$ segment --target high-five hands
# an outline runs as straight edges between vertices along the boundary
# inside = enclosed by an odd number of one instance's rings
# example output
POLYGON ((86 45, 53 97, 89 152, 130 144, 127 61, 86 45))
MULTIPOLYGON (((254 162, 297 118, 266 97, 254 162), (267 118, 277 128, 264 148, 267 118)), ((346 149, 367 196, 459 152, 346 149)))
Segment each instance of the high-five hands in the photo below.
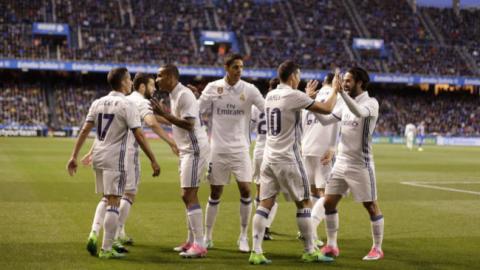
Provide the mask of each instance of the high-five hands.
POLYGON ((311 98, 315 98, 317 91, 316 90, 319 83, 317 80, 311 80, 307 82, 307 85, 305 90, 307 95, 311 98))
POLYGON ((342 86, 342 80, 339 68, 336 68, 334 77, 332 83, 332 88, 338 93, 339 93, 343 91, 342 86))

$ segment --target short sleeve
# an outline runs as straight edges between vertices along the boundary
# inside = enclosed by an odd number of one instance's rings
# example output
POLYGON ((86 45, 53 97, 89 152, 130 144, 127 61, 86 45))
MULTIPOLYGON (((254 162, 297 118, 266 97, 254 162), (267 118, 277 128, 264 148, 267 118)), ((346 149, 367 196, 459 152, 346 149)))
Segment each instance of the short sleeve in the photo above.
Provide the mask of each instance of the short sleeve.
POLYGON ((198 101, 199 109, 199 110, 201 113, 205 113, 209 111, 211 108, 213 101, 213 96, 208 94, 208 93, 212 91, 213 84, 209 83, 202 92, 202 93, 198 101))
POLYGON ((140 128, 141 126, 140 115, 138 110, 136 106, 134 106, 134 104, 128 101, 125 104, 126 119, 128 128, 131 129, 140 128))
POLYGON ((180 113, 180 118, 184 119, 189 118, 197 118, 199 115, 199 113, 197 101, 192 93, 187 92, 183 92, 185 93, 182 93, 178 101, 177 105, 179 109, 180 113))
POLYGON ((261 93, 258 89, 258 88, 253 85, 250 85, 250 90, 253 96, 252 100, 252 104, 253 104, 261 111, 265 110, 264 109, 265 101, 261 93))
POLYGON ((315 103, 315 101, 306 94, 300 91, 296 90, 290 92, 293 98, 291 105, 292 105, 294 110, 301 109, 307 109, 315 103))
POLYGON ((377 117, 378 116, 379 106, 377 99, 371 98, 363 105, 369 112, 369 116, 373 117, 377 117))
POLYGON ((86 118, 86 122, 90 122, 94 123, 96 119, 94 118, 96 118, 95 114, 95 110, 98 100, 95 100, 90 107, 86 118))
POLYGON ((141 119, 144 119, 147 115, 152 114, 153 114, 153 112, 148 101, 145 99, 144 101, 143 99, 138 108, 141 119))

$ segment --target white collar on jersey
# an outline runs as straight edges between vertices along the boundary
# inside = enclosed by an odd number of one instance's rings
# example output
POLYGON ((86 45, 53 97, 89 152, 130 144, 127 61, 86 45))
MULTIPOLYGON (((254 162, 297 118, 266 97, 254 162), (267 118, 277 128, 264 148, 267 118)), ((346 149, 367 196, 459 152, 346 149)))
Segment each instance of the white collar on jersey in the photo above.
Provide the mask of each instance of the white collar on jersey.
POLYGON ((118 91, 113 90, 107 95, 114 96, 125 96, 124 94, 118 91))
POLYGON ((282 83, 280 83, 277 87, 277 89, 292 89, 293 91, 293 88, 289 85, 282 83))
POLYGON ((224 86, 226 90, 235 90, 240 86, 240 82, 243 80, 240 79, 235 85, 231 85, 227 82, 226 75, 223 80, 224 82, 224 86))
POLYGON ((355 100, 358 101, 362 99, 368 98, 369 96, 367 91, 365 91, 359 95, 355 97, 355 100))

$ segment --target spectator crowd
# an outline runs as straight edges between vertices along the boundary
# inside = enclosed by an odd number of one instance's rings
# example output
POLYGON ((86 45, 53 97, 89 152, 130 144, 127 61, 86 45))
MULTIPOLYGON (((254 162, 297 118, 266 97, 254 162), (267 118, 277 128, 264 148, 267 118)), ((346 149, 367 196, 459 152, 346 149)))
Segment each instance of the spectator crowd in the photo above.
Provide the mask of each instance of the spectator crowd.
POLYGON ((129 0, 109 1, 87 0, 18 1, 0 0, 0 9, 5 11, 0 20, 1 47, 0 57, 13 58, 50 59, 159 64, 169 62, 181 65, 220 65, 221 54, 215 52, 200 42, 200 30, 231 31, 235 33, 241 53, 247 56, 246 66, 258 68, 273 68, 286 58, 294 58, 305 69, 329 69, 333 67, 360 65, 373 72, 412 73, 435 75, 479 75, 480 58, 479 41, 480 10, 461 10, 457 16, 451 8, 447 9, 420 7, 415 13, 407 0, 392 1, 374 0, 346 1, 322 0, 256 0, 236 1, 228 0, 182 1, 129 0), (47 38, 32 35, 32 22, 52 22, 69 24, 72 42, 52 43, 47 38), (383 38, 385 47, 382 53, 368 52, 352 48, 353 38, 383 38), (445 42, 440 42, 426 25, 423 15, 428 15, 445 42), (50 46, 59 46, 54 51, 50 46))

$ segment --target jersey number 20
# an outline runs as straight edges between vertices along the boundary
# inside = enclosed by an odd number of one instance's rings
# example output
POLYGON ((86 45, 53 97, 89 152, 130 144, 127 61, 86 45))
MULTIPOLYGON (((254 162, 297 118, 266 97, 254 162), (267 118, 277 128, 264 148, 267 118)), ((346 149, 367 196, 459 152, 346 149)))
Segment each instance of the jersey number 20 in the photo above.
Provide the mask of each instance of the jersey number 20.
POLYGON ((102 141, 105 139, 106 135, 111 124, 113 120, 115 115, 113 114, 104 114, 100 113, 99 115, 98 113, 98 117, 97 135, 99 140, 102 141), (106 120, 105 122, 102 120, 106 120))

